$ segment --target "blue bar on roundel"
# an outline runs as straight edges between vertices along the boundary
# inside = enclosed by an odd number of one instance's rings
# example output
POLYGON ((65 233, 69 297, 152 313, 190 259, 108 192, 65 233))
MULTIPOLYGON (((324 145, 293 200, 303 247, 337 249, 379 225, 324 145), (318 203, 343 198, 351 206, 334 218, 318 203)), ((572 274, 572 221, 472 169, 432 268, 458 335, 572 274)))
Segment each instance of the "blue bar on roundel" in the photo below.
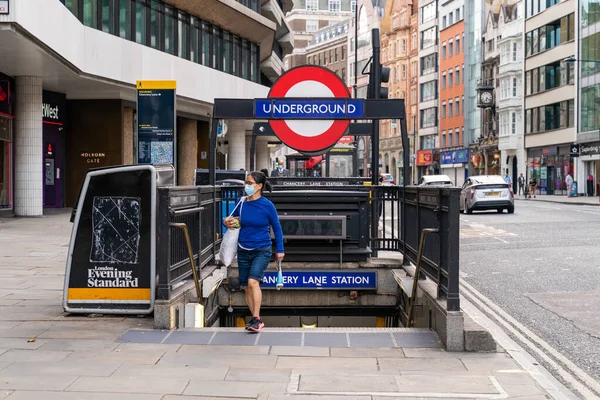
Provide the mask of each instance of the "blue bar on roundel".
POLYGON ((362 99, 255 99, 255 117, 269 119, 359 119, 363 117, 364 113, 364 103, 362 99))

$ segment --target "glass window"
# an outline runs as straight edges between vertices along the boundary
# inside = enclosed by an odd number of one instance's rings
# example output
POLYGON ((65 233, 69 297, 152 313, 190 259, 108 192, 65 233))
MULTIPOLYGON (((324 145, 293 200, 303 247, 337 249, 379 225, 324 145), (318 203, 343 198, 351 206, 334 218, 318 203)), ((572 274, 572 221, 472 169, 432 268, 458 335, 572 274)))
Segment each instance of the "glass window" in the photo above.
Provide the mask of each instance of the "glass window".
POLYGON ((119 36, 124 39, 131 40, 131 26, 132 4, 130 0, 119 0, 119 36))
POLYGON ((513 43, 512 56, 512 61, 517 61, 517 51, 518 45, 517 43, 513 43))
POLYGON ((420 122, 421 128, 425 128, 437 126, 437 111, 438 113, 437 107, 433 107, 425 110, 420 110, 420 122))
POLYGON ((306 0, 306 10, 311 11, 317 11, 318 9, 318 0, 306 0))
POLYGON ((511 133, 514 134, 516 133, 516 114, 517 113, 513 112, 511 114, 511 133))
POLYGON ((250 42, 249 42, 244 39, 242 41, 242 76, 245 80, 250 78, 250 42))
POLYGON ((452 130, 450 128, 447 133, 448 137, 447 138, 447 147, 448 147, 452 146, 453 140, 452 130))
POLYGON ((316 20, 307 20, 306 23, 306 31, 309 32, 316 32, 318 29, 318 21, 316 20))
POLYGON ((454 115, 456 116, 460 115, 460 101, 458 97, 456 97, 454 101, 454 115))
POLYGON ((441 135, 441 139, 440 146, 442 148, 446 147, 446 132, 447 131, 443 130, 441 135))
POLYGON ((460 84, 460 67, 456 67, 455 74, 455 80, 456 78, 455 84, 458 85, 460 84))
MULTIPOLYGON (((213 52, 212 56, 213 60, 213 64, 212 67, 218 70, 222 70, 222 61, 221 56, 222 58, 223 41, 222 30, 219 28, 214 26, 212 27, 213 31, 213 44, 212 48, 213 52)), ((252 77, 249 79, 253 80, 252 77)))
POLYGON ((451 38, 448 42, 448 57, 451 57, 453 54, 453 41, 451 38))
POLYGON ((459 138, 460 132, 459 128, 455 128, 454 135, 454 146, 458 146, 459 144, 459 138))
POLYGON ((98 0, 83 0, 83 24, 89 27, 98 29, 98 0))
POLYGON ((67 8, 68 9, 79 19, 81 18, 79 14, 80 9, 79 8, 79 0, 65 0, 64 3, 67 8))
POLYGON ((600 72, 600 32, 596 33, 588 36, 581 39, 581 60, 589 60, 593 61, 598 60, 599 62, 586 62, 584 61, 580 62, 581 66, 581 73, 582 77, 586 77, 600 72))
POLYGON ((341 0, 329 0, 328 8, 329 12, 340 12, 341 10, 341 0))
POLYGON ((442 119, 446 118, 446 114, 447 110, 446 102, 444 100, 442 103, 441 117, 442 119))
MULTIPOLYGON (((189 19, 188 15, 180 12, 178 14, 178 37, 178 57, 190 60, 189 59, 189 49, 190 45, 189 40, 189 19)), ((231 72, 230 70, 226 72, 231 72)))
POLYGON ((254 82, 258 82, 259 74, 258 55, 259 57, 258 51, 258 47, 255 43, 251 43, 251 75, 250 79, 254 82))
POLYGON ((512 89, 512 95, 513 97, 517 97, 517 79, 515 76, 512 81, 513 81, 512 89))
POLYGON ((421 75, 426 75, 432 73, 437 72, 437 59, 436 54, 432 54, 421 58, 421 75))
POLYGON ((526 110, 525 132, 526 134, 528 133, 532 133, 532 111, 533 110, 530 109, 526 110))
POLYGON ((453 73, 451 69, 448 73, 448 87, 452 87, 453 85, 453 73))
POLYGON ((198 64, 201 60, 200 51, 200 38, 201 26, 199 20, 195 17, 191 17, 190 26, 190 60, 198 64))
POLYGON ((447 115, 448 117, 452 117, 453 115, 453 100, 449 100, 448 102, 448 106, 447 115))
POLYGON ((586 27, 594 24, 600 21, 600 0, 581 0, 581 23, 582 27, 586 27))
POLYGON ((458 54, 460 51, 460 36, 456 36, 455 41, 455 54, 458 54))
POLYGON ((442 89, 445 89, 447 86, 447 81, 446 72, 443 72, 442 75, 442 81, 441 85, 442 89))
POLYGON ((525 94, 528 95, 532 94, 532 81, 531 83, 532 75, 532 71, 526 71, 525 76, 525 94))
MULTIPOLYGON (((202 46, 201 55, 202 53, 201 62, 203 66, 213 67, 212 58, 212 28, 208 23, 204 22, 202 24, 201 40, 202 38, 202 46)), ((242 59, 244 63, 247 58, 247 54, 242 53, 242 59)), ((246 73, 241 76, 245 79, 248 79, 248 74, 246 73)))
POLYGON ((136 2, 135 5, 136 9, 135 22, 135 38, 137 43, 141 44, 146 45, 146 15, 147 9, 144 4, 136 2))
POLYGON ((434 100, 437 98, 437 81, 435 80, 420 85, 420 92, 421 100, 419 101, 424 102, 434 100))
POLYGON ((102 24, 102 31, 112 34, 115 34, 115 18, 114 1, 110 0, 101 0, 102 24))
POLYGON ((446 59, 447 53, 447 49, 445 41, 442 45, 442 59, 446 59))
POLYGON ((436 2, 433 2, 423 7, 421 7, 421 22, 423 23, 431 20, 435 18, 436 16, 436 2))
POLYGON ((421 39, 421 49, 424 49, 433 46, 437 43, 437 31, 436 27, 432 27, 432 28, 426 30, 422 32, 421 39))
POLYGON ((156 49, 163 50, 162 41, 162 35, 164 20, 164 15, 162 11, 162 4, 157 0, 152 0, 150 11, 150 46, 156 49))
POLYGON ((228 32, 223 31, 223 42, 222 65, 222 71, 229 73, 231 73, 231 68, 232 68, 231 64, 232 42, 232 35, 228 32))
POLYGON ((175 31, 176 25, 176 19, 175 10, 172 6, 164 5, 164 51, 170 54, 175 55, 176 47, 175 31))

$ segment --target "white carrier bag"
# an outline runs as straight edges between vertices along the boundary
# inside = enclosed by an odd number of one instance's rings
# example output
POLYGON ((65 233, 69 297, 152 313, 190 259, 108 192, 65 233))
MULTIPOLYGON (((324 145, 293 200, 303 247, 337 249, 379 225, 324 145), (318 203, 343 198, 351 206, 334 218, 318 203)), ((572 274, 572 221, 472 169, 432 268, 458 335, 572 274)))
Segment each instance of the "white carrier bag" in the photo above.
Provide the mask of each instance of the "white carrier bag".
MULTIPOLYGON (((227 228, 227 230, 223 237, 221 244, 219 255, 220 260, 225 266, 229 267, 235 258, 237 253, 239 233, 241 228, 241 225, 240 228, 234 229, 227 228)), ((239 205, 240 209, 240 221, 243 204, 245 197, 242 197, 240 201, 233 210, 229 216, 231 217, 239 205)))

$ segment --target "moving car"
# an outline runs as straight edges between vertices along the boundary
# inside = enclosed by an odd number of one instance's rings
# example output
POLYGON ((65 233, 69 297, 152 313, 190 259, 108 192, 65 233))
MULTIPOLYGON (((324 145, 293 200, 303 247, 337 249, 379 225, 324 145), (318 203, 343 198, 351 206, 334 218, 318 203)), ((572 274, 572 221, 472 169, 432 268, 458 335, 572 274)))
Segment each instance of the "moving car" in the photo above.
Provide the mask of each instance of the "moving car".
POLYGON ((462 187, 460 202, 460 209, 470 215, 474 211, 496 209, 500 214, 506 209, 509 214, 514 213, 514 194, 511 185, 507 184, 500 175, 487 175, 483 176, 471 176, 465 182, 462 187))
POLYGON ((383 185, 389 186, 390 185, 395 185, 395 183, 394 179, 392 175, 388 173, 381 173, 380 176, 383 180, 381 183, 383 185))
POLYGON ((418 183, 418 186, 427 186, 446 187, 450 187, 454 186, 450 178, 446 175, 426 175, 421 177, 418 183))

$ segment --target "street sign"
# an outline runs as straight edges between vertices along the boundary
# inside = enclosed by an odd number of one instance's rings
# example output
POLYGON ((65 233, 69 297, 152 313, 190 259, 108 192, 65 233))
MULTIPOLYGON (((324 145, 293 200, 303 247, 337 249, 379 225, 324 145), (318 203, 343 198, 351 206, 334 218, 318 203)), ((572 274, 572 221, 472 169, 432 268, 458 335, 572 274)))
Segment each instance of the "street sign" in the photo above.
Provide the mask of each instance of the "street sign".
POLYGON ((335 73, 325 68, 311 65, 293 68, 278 79, 273 85, 268 94, 268 99, 255 99, 255 119, 269 119, 269 123, 276 136, 288 147, 305 154, 322 154, 335 145, 347 131, 350 123, 350 119, 359 119, 364 117, 364 100, 350 98, 350 94, 344 82, 335 73))
POLYGON ((572 144, 570 147, 570 156, 573 157, 579 157, 580 149, 579 144, 572 144))
POLYGON ((176 159, 175 145, 176 137, 175 126, 176 106, 175 102, 176 96, 176 81, 137 81, 136 85, 137 91, 137 131, 138 153, 138 164, 168 164, 175 165, 176 159))
MULTIPOLYGON (((283 270, 283 277, 284 289, 318 289, 341 290, 373 290, 377 289, 377 272, 353 272, 331 271, 287 271, 283 270)), ((266 289, 274 289, 276 286, 277 271, 266 271, 261 288, 266 289)))

